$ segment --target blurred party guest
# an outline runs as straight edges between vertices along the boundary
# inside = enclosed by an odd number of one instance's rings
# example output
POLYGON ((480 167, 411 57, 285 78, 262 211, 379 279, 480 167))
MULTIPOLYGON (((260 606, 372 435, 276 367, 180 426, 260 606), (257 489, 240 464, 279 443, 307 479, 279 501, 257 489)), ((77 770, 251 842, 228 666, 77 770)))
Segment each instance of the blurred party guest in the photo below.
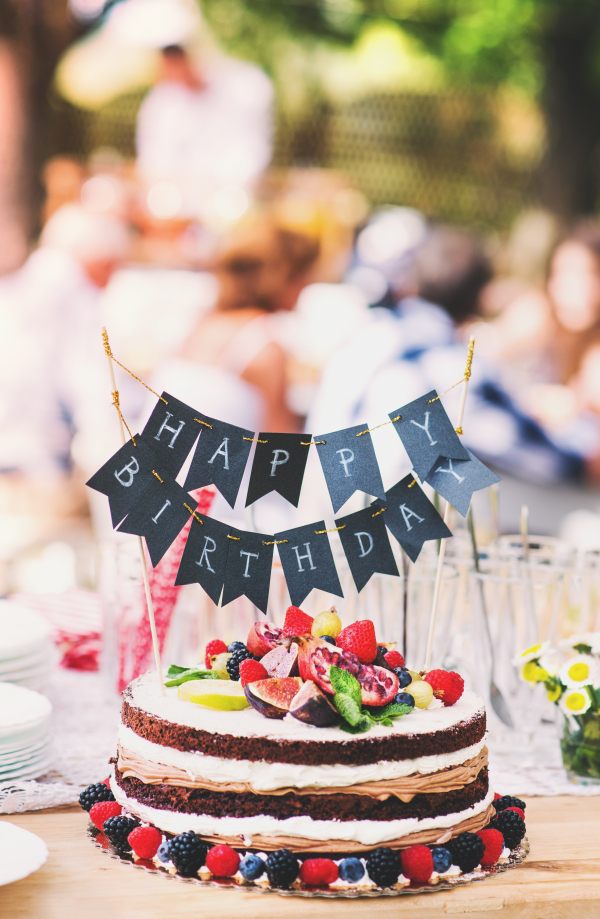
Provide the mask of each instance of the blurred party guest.
MULTIPOLYGON (((463 377, 466 352, 463 325, 477 314, 480 293, 490 276, 490 267, 476 238, 461 230, 440 227, 432 231, 415 257, 413 294, 406 292, 393 311, 373 309, 371 326, 361 329, 360 336, 334 358, 326 371, 307 427, 317 434, 362 422, 381 423, 389 413, 434 388, 441 394, 463 377)), ((581 478, 584 468, 584 457, 557 444, 536 422, 522 412, 500 382, 496 372, 489 362, 478 361, 476 351, 464 422, 464 444, 484 460, 518 476, 542 482, 581 478)), ((386 488, 392 485, 407 468, 393 428, 388 425, 373 432, 386 488)), ((443 403, 451 418, 457 418, 460 387, 443 396, 443 403)))
MULTIPOLYGON (((245 209, 239 202, 270 162, 272 145, 271 113, 273 96, 271 83, 262 71, 247 62, 221 57, 204 65, 193 59, 183 47, 174 44, 161 50, 161 78, 145 99, 139 112, 137 130, 137 168, 140 175, 148 184, 167 182, 176 186, 182 197, 180 212, 157 216, 201 216, 215 209, 220 217, 238 217, 245 209), (238 208, 234 215, 218 212, 224 208, 238 208), (223 201, 215 197, 220 191, 223 201)), ((154 197, 150 187, 149 204, 151 208, 154 197)))

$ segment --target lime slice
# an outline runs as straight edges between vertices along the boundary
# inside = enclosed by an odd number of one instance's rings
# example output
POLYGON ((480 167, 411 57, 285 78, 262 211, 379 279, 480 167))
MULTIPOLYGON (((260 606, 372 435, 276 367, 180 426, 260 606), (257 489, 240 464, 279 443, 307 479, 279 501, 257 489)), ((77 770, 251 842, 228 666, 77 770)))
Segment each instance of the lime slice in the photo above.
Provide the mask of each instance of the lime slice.
POLYGON ((192 680, 180 685, 177 698, 213 709, 227 711, 234 711, 246 709, 249 705, 240 682, 231 681, 208 680, 192 680))

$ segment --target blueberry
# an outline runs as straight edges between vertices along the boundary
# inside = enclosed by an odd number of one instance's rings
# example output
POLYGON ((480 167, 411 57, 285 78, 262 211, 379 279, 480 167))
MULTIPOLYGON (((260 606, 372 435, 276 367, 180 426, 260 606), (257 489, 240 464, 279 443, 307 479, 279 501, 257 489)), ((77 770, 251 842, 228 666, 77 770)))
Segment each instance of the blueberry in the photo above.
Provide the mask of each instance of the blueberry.
POLYGON ((412 677, 406 668, 396 668, 394 671, 398 677, 399 681, 399 687, 402 689, 409 685, 412 681, 412 677))
POLYGON ((227 650, 229 653, 233 653, 239 650, 247 650, 246 646, 243 642, 237 641, 232 641, 228 646, 227 650))
POLYGON ((451 867, 452 863, 452 856, 448 849, 441 847, 434 847, 432 851, 434 870, 439 873, 443 873, 451 867))
POLYGON ((319 638, 333 645, 337 645, 336 644, 335 638, 329 635, 323 635, 319 636, 319 638))
POLYGON ((342 880, 353 883, 357 882, 365 875, 365 869, 361 859, 354 857, 347 857, 338 865, 339 876, 342 880))
POLYGON ((169 852, 169 840, 164 840, 166 841, 162 842, 157 851, 156 856, 159 861, 163 863, 167 863, 171 860, 169 852))
POLYGON ((402 692, 396 695, 394 699, 394 703, 402 705, 406 705, 414 707, 415 703, 414 697, 410 693, 402 692))
POLYGON ((264 874, 266 867, 264 862, 259 856, 252 854, 248 854, 240 861, 239 869, 245 880, 253 881, 259 878, 264 874))

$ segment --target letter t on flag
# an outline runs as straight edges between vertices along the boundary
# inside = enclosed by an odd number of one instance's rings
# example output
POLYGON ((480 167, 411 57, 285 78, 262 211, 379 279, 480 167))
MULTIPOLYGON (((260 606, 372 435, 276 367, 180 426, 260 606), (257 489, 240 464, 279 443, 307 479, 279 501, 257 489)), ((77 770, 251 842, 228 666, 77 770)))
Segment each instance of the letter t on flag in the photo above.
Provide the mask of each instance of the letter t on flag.
POLYGON ((323 520, 315 523, 276 533, 275 538, 292 605, 299 606, 314 587, 339 597, 343 596, 327 533, 323 532, 326 528, 323 520))
POLYGON ((274 536, 243 531, 232 528, 227 539, 231 542, 228 553, 222 601, 223 606, 244 595, 266 615, 268 600, 274 545, 274 536))

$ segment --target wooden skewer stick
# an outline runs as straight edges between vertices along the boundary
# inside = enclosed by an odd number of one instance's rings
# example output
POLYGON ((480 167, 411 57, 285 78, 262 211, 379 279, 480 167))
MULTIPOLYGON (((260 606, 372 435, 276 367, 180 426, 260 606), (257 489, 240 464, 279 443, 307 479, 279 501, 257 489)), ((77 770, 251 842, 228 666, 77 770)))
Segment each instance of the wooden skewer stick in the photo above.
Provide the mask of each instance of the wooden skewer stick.
MULTIPOLYGON (((432 605, 424 669, 430 669, 436 619, 440 593, 447 538, 441 540, 432 605)), ((456 432, 461 434, 469 380, 471 375, 471 367, 475 341, 474 337, 470 337, 467 359, 464 376, 456 432)), ((447 526, 450 517, 451 505, 447 500, 443 520, 447 526)))
MULTIPOLYGON (((139 547, 143 579, 147 604, 155 662, 161 693, 164 697, 166 694, 158 640, 155 623, 154 608, 150 587, 147 565, 142 537, 137 536, 139 547)), ((127 442, 124 423, 118 403, 118 396, 111 352, 107 333, 104 327, 103 332, 103 340, 108 362, 111 382, 111 390, 119 418, 121 437, 124 446, 127 442)))

